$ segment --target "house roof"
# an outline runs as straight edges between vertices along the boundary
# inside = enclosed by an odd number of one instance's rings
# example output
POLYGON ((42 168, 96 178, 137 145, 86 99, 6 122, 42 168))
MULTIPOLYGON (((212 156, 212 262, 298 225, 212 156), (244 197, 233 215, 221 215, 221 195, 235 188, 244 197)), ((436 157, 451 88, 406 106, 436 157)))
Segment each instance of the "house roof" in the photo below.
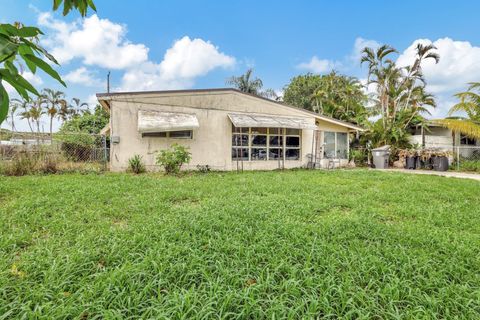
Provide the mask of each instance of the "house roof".
POLYGON ((291 106, 282 102, 272 100, 256 95, 244 92, 237 89, 231 88, 212 88, 208 89, 199 89, 177 90, 146 91, 121 92, 107 93, 96 93, 98 100, 108 100, 104 98, 119 96, 129 95, 162 94, 166 94, 170 93, 174 94, 181 93, 198 93, 221 92, 232 92, 240 94, 249 96, 254 98, 263 100, 302 112, 315 117, 315 118, 342 126, 358 131, 364 131, 365 129, 352 123, 347 122, 323 115, 307 110, 291 106))

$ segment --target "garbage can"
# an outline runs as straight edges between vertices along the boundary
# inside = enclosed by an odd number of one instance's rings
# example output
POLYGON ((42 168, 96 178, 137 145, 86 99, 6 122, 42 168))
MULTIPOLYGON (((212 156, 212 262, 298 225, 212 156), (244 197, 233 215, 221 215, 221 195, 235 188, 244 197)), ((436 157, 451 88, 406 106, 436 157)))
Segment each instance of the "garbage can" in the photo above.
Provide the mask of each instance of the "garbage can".
POLYGON ((387 169, 389 165, 390 148, 389 144, 378 148, 372 149, 373 161, 374 167, 378 169, 387 169))

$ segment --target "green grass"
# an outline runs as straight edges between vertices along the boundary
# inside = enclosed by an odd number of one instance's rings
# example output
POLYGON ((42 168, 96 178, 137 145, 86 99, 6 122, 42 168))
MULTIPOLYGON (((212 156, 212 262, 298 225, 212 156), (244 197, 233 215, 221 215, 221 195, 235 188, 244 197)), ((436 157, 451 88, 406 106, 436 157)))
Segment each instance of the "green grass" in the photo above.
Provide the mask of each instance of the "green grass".
POLYGON ((238 173, 215 173, 177 178, 152 175, 107 174, 103 175, 62 175, 0 178, 0 319, 15 318, 93 318, 245 318, 250 319, 309 318, 386 319, 443 318, 480 319, 480 183, 468 180, 361 170, 349 171, 301 171, 238 173))

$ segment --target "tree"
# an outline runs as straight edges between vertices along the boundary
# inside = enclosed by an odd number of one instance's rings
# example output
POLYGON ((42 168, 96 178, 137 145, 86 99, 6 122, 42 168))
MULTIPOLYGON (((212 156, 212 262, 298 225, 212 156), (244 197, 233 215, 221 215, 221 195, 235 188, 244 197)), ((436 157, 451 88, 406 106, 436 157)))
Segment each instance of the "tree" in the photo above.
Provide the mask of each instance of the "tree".
POLYGON ((12 99, 10 103, 9 111, 9 115, 11 127, 11 131, 13 132, 16 130, 15 123, 15 118, 17 114, 17 111, 20 106, 20 101, 17 99, 12 99))
POLYGON ((421 63, 427 59, 432 59, 438 64, 439 58, 433 45, 418 44, 416 48, 416 57, 411 65, 403 67, 398 67, 390 55, 398 52, 393 48, 385 44, 376 50, 366 47, 362 53, 361 64, 366 63, 368 67, 368 78, 367 85, 372 85, 376 88, 372 96, 372 112, 381 117, 371 128, 368 134, 372 137, 374 146, 384 144, 397 144, 407 136, 407 129, 415 123, 424 122, 423 114, 429 113, 428 107, 436 107, 434 97, 425 90, 426 84, 422 71, 421 63))
POLYGON ((276 94, 273 89, 267 89, 263 90, 263 83, 261 79, 257 78, 252 78, 253 69, 248 69, 243 75, 237 76, 233 76, 226 81, 226 85, 231 85, 237 89, 243 92, 256 95, 274 100, 278 100, 278 96, 276 94))
POLYGON ((30 99, 14 99, 19 105, 22 109, 23 110, 20 114, 21 119, 26 120, 27 120, 27 122, 31 132, 33 133, 33 128, 30 119, 31 119, 30 106, 31 102, 30 99))
POLYGON ((333 71, 326 75, 321 75, 307 74, 294 77, 288 85, 284 87, 284 102, 294 106, 312 111, 338 119, 355 123, 361 124, 367 121, 368 115, 365 105, 367 101, 367 97, 363 91, 361 83, 355 78, 341 75, 333 71))
POLYGON ((77 116, 70 119, 63 123, 60 129, 60 131, 64 133, 79 132, 93 134, 97 134, 108 124, 109 120, 109 114, 99 105, 97 105, 93 113, 88 112, 77 116))
MULTIPOLYGON (((39 68, 66 87, 65 84, 57 72, 46 61, 58 65, 56 59, 38 44, 40 36, 44 34, 37 27, 25 26, 21 23, 17 22, 13 24, 0 24, 0 125, 7 117, 10 104, 10 98, 3 84, 3 81, 10 84, 19 95, 25 100, 29 100, 29 93, 40 96, 40 94, 21 74, 18 67, 22 70, 24 64, 34 75, 39 68)), ((72 9, 78 10, 81 15, 85 16, 89 8, 96 10, 93 0, 53 0, 53 10, 56 11, 63 5, 63 16, 67 15, 72 9)))
POLYGON ((283 100, 286 103, 296 107, 301 108, 312 111, 314 111, 314 106, 315 104, 312 98, 315 92, 321 86, 322 82, 322 75, 317 75, 310 73, 305 74, 297 76, 291 79, 289 84, 284 87, 284 91, 283 100))
POLYGON ((46 103, 46 101, 44 97, 40 95, 33 100, 31 105, 29 111, 30 118, 34 124, 36 124, 37 133, 40 133, 40 123, 42 115, 45 114, 44 110, 46 103))
POLYGON ((69 107, 71 115, 74 117, 75 116, 79 116, 77 115, 83 114, 88 111, 88 104, 84 102, 80 102, 82 101, 78 98, 72 98, 72 102, 69 107))
POLYGON ((50 89, 43 89, 43 97, 46 103, 46 112, 49 117, 49 128, 50 136, 52 139, 53 120, 58 114, 62 108, 66 105, 65 95, 63 92, 50 89))
POLYGON ((460 102, 453 106, 449 111, 449 116, 451 116, 457 112, 465 112, 468 118, 460 117, 452 117, 445 119, 434 121, 441 125, 452 130, 452 131, 461 133, 474 138, 480 139, 480 82, 471 82, 467 91, 456 94, 455 96, 460 99, 460 102))

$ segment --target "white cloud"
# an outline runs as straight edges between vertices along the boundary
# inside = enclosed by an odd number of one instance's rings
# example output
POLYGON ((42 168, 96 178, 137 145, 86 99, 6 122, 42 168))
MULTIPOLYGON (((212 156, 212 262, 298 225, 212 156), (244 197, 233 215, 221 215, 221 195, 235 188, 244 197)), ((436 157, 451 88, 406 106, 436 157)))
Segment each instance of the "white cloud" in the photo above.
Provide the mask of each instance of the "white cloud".
POLYGON ((67 63, 74 59, 82 59, 83 63, 87 65, 94 65, 106 68, 115 69, 123 69, 134 66, 147 60, 148 56, 148 48, 142 44, 134 44, 129 42, 126 38, 127 28, 123 25, 114 23, 106 19, 101 19, 95 14, 87 18, 71 23, 67 23, 60 20, 54 19, 51 13, 41 13, 38 18, 38 22, 40 26, 50 29, 50 36, 45 39, 43 43, 51 50, 51 52, 61 64, 67 63))
POLYGON ((438 93, 448 91, 465 89, 468 82, 478 81, 480 72, 480 47, 473 46, 469 41, 455 41, 450 38, 442 38, 432 42, 430 39, 420 39, 416 40, 401 54, 397 60, 398 65, 406 65, 411 63, 415 57, 415 49, 418 43, 435 45, 440 56, 440 61, 437 65, 432 59, 425 61, 422 65, 422 69, 427 81, 429 90, 434 93, 438 93))
POLYGON ((370 47, 376 49, 381 45, 377 41, 363 38, 358 36, 355 40, 351 53, 338 60, 321 59, 315 55, 307 62, 300 63, 297 68, 305 70, 309 72, 318 73, 324 73, 329 72, 335 69, 343 72, 347 72, 351 74, 353 69, 360 67, 360 59, 362 54, 362 50, 366 47, 370 47))
POLYGON ((480 67, 480 47, 473 46, 469 41, 456 41, 448 37, 432 41, 428 39, 420 39, 416 40, 406 49, 401 54, 396 61, 401 66, 411 64, 415 57, 415 49, 418 43, 427 44, 433 43, 437 48, 437 52, 440 56, 440 60, 437 65, 431 58, 422 64, 422 68, 427 84, 427 90, 435 94, 437 97, 438 108, 432 113, 434 117, 438 117, 445 116, 447 112, 456 101, 452 94, 467 89, 467 82, 479 81, 480 67))
POLYGON ((309 62, 300 63, 297 67, 304 70, 315 73, 323 73, 328 72, 337 67, 341 64, 338 62, 326 59, 320 59, 316 56, 313 56, 309 62))
POLYGON ((353 61, 355 63, 360 63, 361 55, 362 57, 362 51, 367 47, 374 49, 374 50, 381 46, 377 41, 368 39, 365 39, 361 37, 357 37, 355 40, 353 49, 352 53, 350 57, 353 61))
POLYGON ((95 73, 82 66, 82 67, 78 68, 63 76, 63 79, 67 81, 67 85, 69 81, 71 83, 80 84, 86 86, 99 87, 103 85, 102 81, 96 77, 95 73))
POLYGON ((216 68, 229 68, 234 66, 236 62, 235 58, 220 52, 218 47, 207 41, 200 39, 190 39, 187 35, 179 40, 175 41, 172 47, 167 50, 162 61, 159 63, 148 61, 128 70, 124 75, 122 81, 121 90, 138 90, 161 89, 176 89, 187 88, 193 86, 194 79, 204 75, 216 68))

